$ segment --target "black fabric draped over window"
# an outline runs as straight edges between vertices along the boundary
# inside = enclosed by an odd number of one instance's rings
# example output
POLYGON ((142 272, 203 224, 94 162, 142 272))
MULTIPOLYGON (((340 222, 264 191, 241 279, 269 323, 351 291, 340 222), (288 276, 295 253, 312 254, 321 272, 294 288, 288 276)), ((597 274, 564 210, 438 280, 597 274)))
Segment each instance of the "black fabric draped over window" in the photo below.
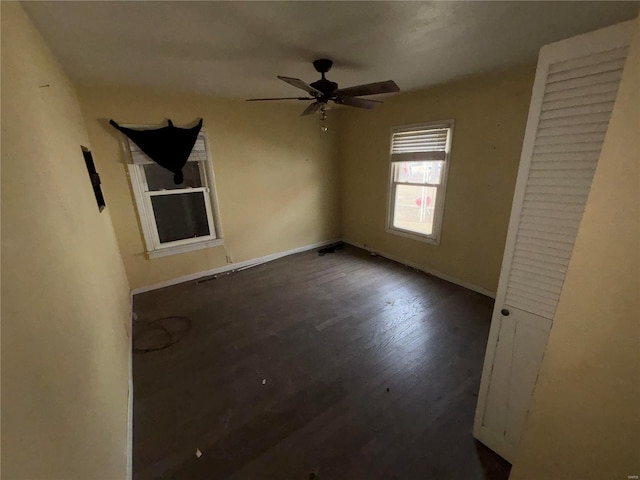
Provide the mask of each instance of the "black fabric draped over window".
POLYGON ((180 184, 184 181, 182 171, 191 153, 203 124, 203 120, 201 118, 196 126, 189 128, 182 128, 174 126, 171 120, 168 120, 168 126, 156 129, 146 130, 136 130, 118 125, 114 120, 110 120, 110 124, 123 133, 130 139, 151 159, 174 174, 174 184, 180 184))

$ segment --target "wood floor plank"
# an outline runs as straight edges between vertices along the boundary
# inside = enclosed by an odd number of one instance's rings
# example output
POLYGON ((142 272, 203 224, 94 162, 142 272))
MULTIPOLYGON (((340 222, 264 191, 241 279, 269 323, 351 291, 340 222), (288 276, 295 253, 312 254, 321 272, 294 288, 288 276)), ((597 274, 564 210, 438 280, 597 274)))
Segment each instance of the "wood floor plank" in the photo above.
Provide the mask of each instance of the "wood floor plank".
POLYGON ((189 282, 135 296, 134 309, 140 319, 136 328, 151 320, 173 315, 190 317, 191 329, 179 343, 161 351, 134 355, 134 479, 275 479, 308 479, 311 472, 318 471, 320 480, 413 478, 506 480, 510 465, 472 439, 471 431, 492 307, 492 299, 347 245, 346 249, 320 257, 314 252, 306 252, 202 282, 189 282), (196 448, 204 454, 197 459, 196 448))

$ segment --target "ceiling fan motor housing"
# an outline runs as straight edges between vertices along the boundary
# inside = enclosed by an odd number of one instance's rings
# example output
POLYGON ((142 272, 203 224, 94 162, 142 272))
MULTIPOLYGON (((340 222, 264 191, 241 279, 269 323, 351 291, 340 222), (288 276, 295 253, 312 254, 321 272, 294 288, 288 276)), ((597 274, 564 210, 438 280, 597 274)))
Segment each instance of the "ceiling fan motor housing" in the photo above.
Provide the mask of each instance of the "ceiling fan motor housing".
POLYGON ((338 89, 338 84, 334 82, 330 81, 325 78, 325 74, 331 69, 333 62, 328 59, 318 59, 313 62, 314 68, 322 75, 321 79, 309 85, 323 93, 317 100, 321 103, 327 103, 331 99, 332 93, 338 89))
POLYGON ((338 88, 338 84, 323 78, 323 79, 317 81, 310 84, 310 86, 322 92, 322 95, 318 99, 319 101, 324 102, 328 101, 331 97, 333 92, 335 92, 338 88))

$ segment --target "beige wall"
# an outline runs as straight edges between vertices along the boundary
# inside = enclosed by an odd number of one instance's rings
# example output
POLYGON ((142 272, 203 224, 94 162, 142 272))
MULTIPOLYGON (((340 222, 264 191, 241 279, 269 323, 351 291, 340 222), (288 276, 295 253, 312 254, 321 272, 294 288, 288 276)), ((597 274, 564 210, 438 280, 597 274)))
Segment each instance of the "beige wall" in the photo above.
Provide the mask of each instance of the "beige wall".
POLYGON ((335 158, 335 128, 321 137, 317 116, 300 118, 300 113, 307 104, 252 103, 201 96, 131 88, 79 88, 79 95, 96 161, 104 186, 106 201, 110 206, 117 238, 132 288, 146 286, 225 265, 228 254, 235 263, 339 237, 339 204, 335 158), (145 255, 144 241, 126 171, 125 156, 120 143, 121 134, 107 123, 110 117, 121 123, 144 124, 163 124, 168 116, 177 125, 188 124, 201 117, 207 130, 216 180, 225 245, 187 253, 149 260, 145 255))
POLYGON ((108 209, 99 214, 79 145, 89 145, 82 117, 73 88, 18 3, 2 2, 2 92, 2 345, 2 479, 124 479, 127 473, 127 433, 129 288, 118 251, 108 209))
POLYGON ((373 111, 345 110, 340 113, 339 157, 341 166, 342 210, 343 230, 347 239, 416 264, 424 268, 437 271, 464 282, 495 292, 497 285, 535 70, 534 65, 503 72, 473 77, 418 92, 399 95, 385 99, 385 104, 373 111), (389 175, 389 145, 391 127, 454 118, 455 126, 440 246, 412 240, 385 232, 389 175))
POLYGON ((529 66, 505 72, 471 78, 423 91, 391 98, 376 111, 343 110, 330 112, 330 134, 320 136, 317 117, 299 118, 300 104, 254 104, 210 97, 133 88, 79 87, 79 95, 120 247, 132 289, 146 286, 225 265, 227 255, 237 262, 332 239, 344 234, 347 238, 493 292, 496 288, 535 67, 529 66), (118 132, 107 124, 110 117, 122 123, 159 124, 169 117, 177 124, 187 124, 203 116, 210 142, 226 245, 152 260, 147 259, 118 132), (454 118, 456 123, 441 245, 439 247, 385 233, 389 130, 394 125, 454 118))
POLYGON ((640 473, 640 134, 640 31, 627 61, 615 106, 579 231, 536 387, 511 476, 513 480, 564 479, 625 479, 640 473))

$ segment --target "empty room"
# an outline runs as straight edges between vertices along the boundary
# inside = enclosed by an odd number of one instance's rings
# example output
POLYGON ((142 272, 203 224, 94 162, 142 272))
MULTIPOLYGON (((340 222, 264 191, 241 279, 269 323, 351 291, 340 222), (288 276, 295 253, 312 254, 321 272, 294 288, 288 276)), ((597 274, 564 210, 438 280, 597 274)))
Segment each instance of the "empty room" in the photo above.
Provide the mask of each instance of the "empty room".
POLYGON ((638 479, 640 464, 640 1, 375 2, 1 1, 1 477, 6 480, 421 479, 507 480, 638 479))

